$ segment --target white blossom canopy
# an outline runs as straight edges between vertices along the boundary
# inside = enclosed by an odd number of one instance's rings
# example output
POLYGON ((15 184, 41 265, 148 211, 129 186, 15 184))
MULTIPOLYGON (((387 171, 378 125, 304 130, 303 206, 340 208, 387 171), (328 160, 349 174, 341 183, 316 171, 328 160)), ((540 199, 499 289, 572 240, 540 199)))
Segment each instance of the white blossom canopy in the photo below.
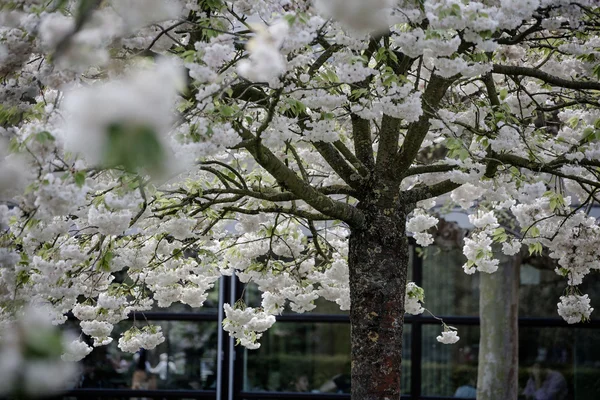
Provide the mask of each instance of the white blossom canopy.
MULTIPOLYGON (((474 230, 464 241, 465 273, 493 273, 499 266, 491 247, 498 242, 505 254, 514 255, 525 245, 531 253, 546 251, 557 263, 556 273, 565 277, 566 294, 560 300, 557 312, 571 324, 591 317, 590 299, 576 290, 588 273, 600 268, 600 225, 588 212, 600 199, 600 11, 596 0, 330 0, 305 1, 271 0, 53 0, 11 0, 0 4, 0 318, 6 322, 27 302, 51 304, 55 323, 63 323, 71 310, 96 346, 110 343, 112 327, 131 313, 181 302, 199 308, 220 276, 235 273, 244 282, 255 282, 263 293, 261 309, 227 304, 225 328, 245 346, 253 349, 287 303, 296 312, 310 311, 319 296, 350 309, 347 235, 366 218, 357 206, 368 191, 385 181, 416 204, 406 227, 420 245, 432 244, 431 230, 439 222, 434 213, 436 203, 469 209, 474 230)), ((131 328, 119 340, 120 349, 133 352, 155 346, 164 340, 158 327, 131 328)), ((410 282, 406 293, 406 311, 422 313, 423 291, 410 282)), ((76 361, 90 352, 89 346, 74 340, 66 358, 76 361)), ((445 326, 440 342, 456 343, 457 333, 445 326)))

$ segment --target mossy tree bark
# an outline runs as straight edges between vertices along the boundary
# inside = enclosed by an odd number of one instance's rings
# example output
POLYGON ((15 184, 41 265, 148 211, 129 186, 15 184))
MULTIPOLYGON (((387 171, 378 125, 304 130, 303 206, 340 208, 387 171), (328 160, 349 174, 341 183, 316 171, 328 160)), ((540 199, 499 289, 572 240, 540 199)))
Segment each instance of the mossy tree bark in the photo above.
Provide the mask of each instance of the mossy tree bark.
POLYGON ((403 332, 404 300, 409 258, 407 238, 405 232, 406 217, 409 211, 397 203, 392 207, 381 207, 368 201, 359 206, 366 217, 363 226, 352 230, 349 251, 350 289, 352 302, 350 315, 352 330, 352 399, 369 400, 399 399, 401 388, 402 337, 403 332))

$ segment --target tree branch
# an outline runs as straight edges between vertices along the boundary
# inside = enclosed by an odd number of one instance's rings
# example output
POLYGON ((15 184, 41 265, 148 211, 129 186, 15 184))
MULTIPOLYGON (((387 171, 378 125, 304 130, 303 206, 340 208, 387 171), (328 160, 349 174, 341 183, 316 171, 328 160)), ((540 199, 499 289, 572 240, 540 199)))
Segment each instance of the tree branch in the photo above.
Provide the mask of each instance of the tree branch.
POLYGON ((340 152, 354 167, 359 173, 363 177, 365 177, 370 173, 362 163, 354 154, 341 140, 336 140, 333 144, 340 152))
POLYGON ((600 188, 600 182, 594 181, 577 176, 565 174, 556 169, 559 165, 554 166, 533 162, 521 157, 510 154, 496 154, 495 159, 496 160, 506 164, 509 164, 513 166, 525 168, 535 172, 542 172, 551 174, 561 178, 569 179, 598 188, 600 188))
POLYGON ((445 180, 436 184, 416 187, 406 192, 407 197, 416 202, 443 195, 452 191, 461 186, 461 184, 456 183, 449 180, 445 180))
POLYGON ((261 144, 251 132, 239 124, 233 125, 241 138, 248 141, 246 148, 260 165, 268 172, 285 188, 287 188, 293 193, 320 212, 329 216, 334 219, 338 219, 354 226, 359 226, 363 224, 364 220, 364 216, 361 211, 350 205, 339 201, 334 200, 321 193, 300 178, 266 147, 261 144))
POLYGON ((223 207, 223 211, 242 213, 240 214, 256 215, 264 213, 280 213, 292 215, 302 218, 306 220, 311 221, 331 220, 331 217, 328 215, 316 213, 311 213, 307 211, 290 208, 286 208, 278 206, 270 207, 264 207, 252 209, 248 209, 239 207, 232 206, 223 207))
POLYGON ((588 81, 574 81, 561 78, 551 75, 543 71, 527 67, 493 64, 493 73, 516 76, 524 76, 536 78, 554 86, 578 90, 600 90, 600 82, 588 81))
POLYGON ((332 144, 320 141, 318 142, 312 142, 312 144, 334 171, 343 179, 346 184, 355 189, 359 190, 361 185, 359 177, 355 170, 350 166, 332 144))
POLYGON ((432 75, 423 96, 423 114, 417 121, 410 124, 403 144, 394 161, 396 175, 400 177, 407 171, 417 155, 421 145, 430 127, 430 120, 434 115, 442 99, 454 78, 443 78, 436 75, 432 75))
POLYGON ((402 177, 403 178, 410 176, 421 174, 441 172, 447 172, 456 169, 456 165, 436 164, 431 164, 429 165, 421 165, 412 167, 408 169, 402 177))
POLYGON ((393 162, 398 150, 399 130, 401 120, 384 114, 381 123, 380 136, 375 169, 376 176, 384 176, 389 179, 393 177, 394 173, 393 162))
POLYGON ((354 146, 357 158, 358 158, 368 171, 372 171, 375 163, 373 153, 371 138, 371 134, 370 121, 362 118, 355 114, 351 114, 352 128, 353 134, 354 146))

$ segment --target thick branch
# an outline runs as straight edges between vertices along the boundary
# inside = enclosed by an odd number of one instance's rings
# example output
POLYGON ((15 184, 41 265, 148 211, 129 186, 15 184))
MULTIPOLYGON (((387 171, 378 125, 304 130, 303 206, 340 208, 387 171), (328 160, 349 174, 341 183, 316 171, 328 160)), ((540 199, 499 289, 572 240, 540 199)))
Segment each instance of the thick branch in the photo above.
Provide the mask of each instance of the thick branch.
MULTIPOLYGON (((493 110, 496 110, 500 105, 500 101, 493 78, 492 73, 488 73, 483 76, 483 81, 485 85, 491 105, 493 110)), ((494 161, 495 156, 495 152, 490 147, 487 151, 487 155, 493 159, 487 163, 486 170, 484 175, 488 178, 492 178, 496 174, 499 163, 498 161, 494 161)))
POLYGON ((524 158, 510 154, 496 154, 495 159, 503 163, 518 167, 525 168, 535 172, 542 172, 551 174, 560 177, 573 180, 577 182, 589 185, 593 187, 600 188, 600 182, 594 181, 581 177, 573 175, 570 175, 563 173, 554 166, 530 161, 524 158))
POLYGON ((374 160, 371 138, 371 130, 369 121, 358 116, 352 113, 351 117, 353 133, 354 146, 356 155, 362 164, 370 171, 372 171, 375 163, 374 160))
POLYGON ((497 39, 498 44, 508 45, 512 45, 517 44, 521 42, 526 39, 526 37, 532 33, 542 30, 541 23, 543 18, 536 18, 536 23, 524 31, 517 35, 512 37, 502 38, 497 39))
POLYGON ((312 143, 315 148, 336 173, 343 179, 345 183, 355 189, 360 189, 360 182, 358 174, 355 171, 346 161, 332 144, 320 141, 312 143))
POLYGON ((302 218, 309 221, 331 220, 331 217, 325 214, 313 213, 307 211, 290 208, 285 208, 276 206, 274 207, 264 207, 252 209, 248 209, 239 207, 230 206, 222 208, 224 211, 242 213, 240 214, 257 215, 267 213, 280 213, 292 215, 302 218))
POLYGON ((588 81, 574 81, 561 78, 551 75, 543 71, 527 67, 515 66, 510 66, 495 64, 493 66, 493 72, 499 74, 517 76, 524 76, 536 78, 554 86, 578 90, 600 90, 600 82, 588 81))
POLYGON ((412 167, 408 169, 402 177, 403 178, 410 176, 421 174, 432 173, 446 172, 451 171, 458 167, 454 165, 438 164, 431 164, 429 165, 421 165, 412 167))
POLYGON ((393 162, 398 150, 399 133, 400 119, 389 116, 384 113, 381 123, 380 136, 375 169, 376 175, 388 178, 392 178, 394 173, 393 162))
POLYGON ((343 48, 343 45, 334 44, 336 45, 331 45, 324 50, 321 54, 310 67, 308 73, 312 77, 326 61, 336 52, 343 48))
POLYGON ((429 186, 419 186, 412 189, 406 192, 408 198, 415 202, 424 200, 442 195, 451 192, 462 185, 448 180, 446 180, 429 186))
POLYGON ((421 145, 430 127, 430 120, 434 115, 442 99, 454 78, 443 78, 436 75, 432 75, 423 96, 423 113, 418 121, 411 123, 409 127, 403 144, 394 163, 397 176, 402 176, 404 172, 408 170, 418 153, 421 145))
POLYGON ((259 143, 251 132, 237 124, 236 129, 241 138, 248 141, 246 148, 252 155, 256 161, 278 181, 284 188, 288 188, 291 192, 295 194, 318 211, 329 216, 334 219, 339 219, 351 225, 358 226, 362 225, 364 219, 364 215, 354 207, 345 203, 334 200, 319 192, 310 185, 302 180, 294 171, 289 168, 266 147, 259 143))
MULTIPOLYGON (((299 196, 289 191, 282 192, 276 191, 266 191, 262 188, 258 190, 254 190, 230 188, 221 189, 221 188, 206 189, 202 194, 204 195, 223 194, 236 194, 273 202, 283 202, 303 199, 299 196)), ((337 186, 332 186, 316 189, 320 194, 327 195, 348 195, 356 198, 356 192, 349 187, 335 185, 337 186)))
POLYGON ((337 141, 333 143, 334 145, 340 152, 356 169, 359 173, 363 177, 367 176, 369 172, 366 168, 362 163, 354 154, 341 140, 337 140, 337 141))

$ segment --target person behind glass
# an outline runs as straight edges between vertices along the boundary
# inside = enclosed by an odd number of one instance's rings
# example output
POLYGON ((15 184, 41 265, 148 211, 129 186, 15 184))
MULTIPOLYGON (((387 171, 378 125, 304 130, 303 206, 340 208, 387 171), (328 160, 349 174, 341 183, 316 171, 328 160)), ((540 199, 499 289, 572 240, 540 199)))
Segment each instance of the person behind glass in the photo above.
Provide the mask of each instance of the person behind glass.
POLYGON ((135 369, 132 377, 132 381, 131 388, 134 389, 146 390, 151 389, 156 389, 156 378, 154 375, 150 375, 147 370, 148 361, 147 358, 147 351, 144 349, 140 349, 139 352, 134 355, 135 369))
POLYGON ((563 400, 567 399, 568 391, 566 380, 560 372, 546 368, 540 362, 536 362, 530 369, 530 376, 523 393, 526 399, 543 400, 563 400))
POLYGON ((476 379, 471 379, 469 382, 463 385, 459 386, 455 392, 454 397, 459 398, 471 398, 475 399, 477 390, 476 389, 476 379))
POLYGON ((147 372, 158 375, 160 379, 164 381, 168 378, 168 374, 171 373, 177 374, 177 369, 175 363, 171 361, 168 361, 168 354, 164 353, 159 355, 160 361, 155 367, 151 367, 150 363, 146 363, 147 369, 146 367, 147 372))
POLYGON ((293 391, 296 392, 308 392, 309 390, 309 382, 308 378, 306 374, 301 374, 303 375, 298 376, 293 384, 293 391))
POLYGON ((351 385, 351 378, 349 374, 339 374, 336 375, 328 381, 323 384, 319 389, 320 392, 350 393, 351 385))

